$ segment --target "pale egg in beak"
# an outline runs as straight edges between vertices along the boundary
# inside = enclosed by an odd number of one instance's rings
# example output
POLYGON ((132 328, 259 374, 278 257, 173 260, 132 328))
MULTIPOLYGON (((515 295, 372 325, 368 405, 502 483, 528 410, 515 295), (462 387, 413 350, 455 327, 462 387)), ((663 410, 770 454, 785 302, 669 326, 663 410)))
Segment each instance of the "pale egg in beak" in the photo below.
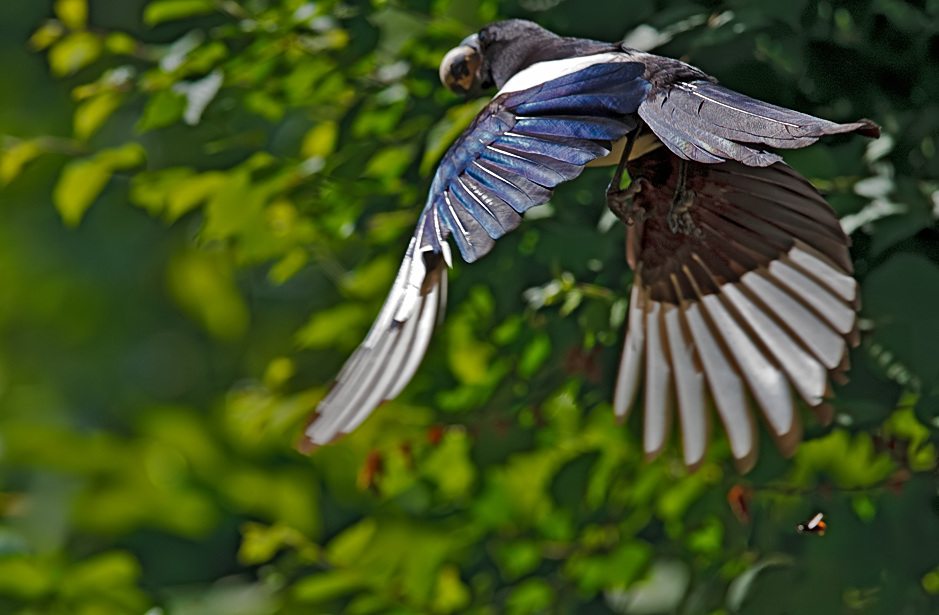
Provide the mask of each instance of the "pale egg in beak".
POLYGON ((461 45, 449 51, 441 62, 439 75, 442 83, 449 91, 464 96, 475 90, 474 86, 478 86, 478 71, 481 64, 481 57, 477 48, 476 35, 472 35, 463 41, 461 45))

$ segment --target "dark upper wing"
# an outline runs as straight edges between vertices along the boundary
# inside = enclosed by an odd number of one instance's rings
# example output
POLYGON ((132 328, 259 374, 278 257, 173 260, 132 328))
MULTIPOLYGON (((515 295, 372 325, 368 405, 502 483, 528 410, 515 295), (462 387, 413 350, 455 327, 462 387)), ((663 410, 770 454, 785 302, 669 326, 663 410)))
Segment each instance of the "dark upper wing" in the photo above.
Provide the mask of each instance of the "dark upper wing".
POLYGON ((825 404, 829 376, 840 378, 847 366, 847 347, 857 343, 856 314, 858 295, 847 248, 849 242, 830 207, 806 179, 782 163, 762 168, 731 162, 716 164, 688 163, 686 187, 695 193, 690 213, 699 233, 689 235, 671 232, 665 218, 676 193, 680 159, 662 148, 628 165, 631 178, 643 184, 633 203, 649 212, 645 220, 628 228, 627 257, 636 274, 630 305, 628 328, 614 402, 617 415, 624 416, 638 393, 642 391, 646 452, 654 457, 666 443, 672 406, 678 409, 686 464, 693 467, 702 461, 708 439, 709 396, 727 432, 732 451, 744 471, 754 462, 757 442, 749 404, 754 399, 784 453, 792 452, 800 437, 799 414, 793 409, 793 390, 823 417, 830 410, 825 404))
POLYGON ((629 57, 646 65, 644 76, 653 86, 637 112, 669 149, 679 157, 705 163, 715 163, 734 159, 749 166, 767 166, 781 160, 780 156, 750 146, 754 145, 781 148, 799 148, 814 143, 820 136, 852 132, 874 137, 879 136, 879 128, 869 120, 840 124, 750 98, 719 85, 700 70, 675 60, 627 49, 629 57))
POLYGON ((553 187, 580 174, 587 163, 609 153, 612 144, 636 126, 635 111, 648 92, 650 84, 641 78, 644 66, 633 62, 601 62, 570 73, 571 62, 559 61, 569 72, 552 79, 550 71, 526 75, 531 86, 513 91, 507 84, 444 156, 436 172, 426 204, 391 292, 368 336, 344 366, 332 389, 320 404, 306 432, 304 447, 326 443, 358 426, 378 404, 397 395, 413 375, 426 350, 434 324, 445 302, 446 272, 450 259, 446 238, 452 235, 464 258, 471 262, 488 252, 497 238, 518 226, 523 212, 550 199, 553 187))

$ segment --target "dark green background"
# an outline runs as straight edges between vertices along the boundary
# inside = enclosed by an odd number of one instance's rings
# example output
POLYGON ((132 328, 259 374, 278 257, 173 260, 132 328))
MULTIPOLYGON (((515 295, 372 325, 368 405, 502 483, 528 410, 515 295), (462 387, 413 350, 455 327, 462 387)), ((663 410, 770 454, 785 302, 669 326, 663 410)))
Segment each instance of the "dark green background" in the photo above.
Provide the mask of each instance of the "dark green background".
POLYGON ((935 447, 939 430, 939 157, 939 2, 723 2, 561 0, 304 3, 298 0, 91 0, 40 2, 4 0, 0 10, 0 614, 264 615, 276 613, 450 613, 911 614, 939 612, 939 502, 935 447), (814 182, 851 226, 855 265, 863 292, 863 344, 852 353, 851 383, 835 390, 836 421, 824 428, 805 413, 806 441, 792 460, 781 459, 764 433, 758 466, 744 478, 734 473, 724 435, 716 432, 707 463, 692 476, 681 467, 677 441, 655 463, 642 462, 637 418, 615 427, 609 403, 630 281, 620 227, 598 231, 609 170, 592 170, 557 191, 549 210, 526 222, 477 265, 455 264, 449 313, 412 385, 351 436, 306 458, 291 449, 305 418, 366 332, 391 283, 438 158, 482 103, 461 101, 438 87, 436 67, 446 50, 487 21, 523 16, 563 34, 613 41, 644 32, 658 53, 687 60, 746 94, 841 122, 868 116, 884 126, 881 141, 844 136, 785 156, 814 182), (830 526, 825 536, 800 535, 794 527, 822 510, 830 526), (727 495, 742 487, 748 513, 734 512, 727 495), (193 101, 208 91, 201 115, 193 101))

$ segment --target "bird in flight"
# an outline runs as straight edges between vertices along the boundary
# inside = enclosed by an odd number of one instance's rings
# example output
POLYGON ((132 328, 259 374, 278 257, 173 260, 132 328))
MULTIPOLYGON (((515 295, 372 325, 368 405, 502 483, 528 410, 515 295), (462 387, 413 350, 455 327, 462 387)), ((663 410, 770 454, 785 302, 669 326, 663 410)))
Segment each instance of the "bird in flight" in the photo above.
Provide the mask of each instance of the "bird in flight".
POLYGON ((606 197, 609 208, 627 225, 626 258, 634 273, 623 353, 616 377, 613 410, 622 419, 634 404, 642 406, 645 453, 651 459, 665 447, 675 409, 679 421, 684 462, 692 469, 703 461, 709 438, 712 405, 725 428, 738 470, 747 471, 756 460, 757 435, 752 404, 758 408, 782 453, 791 455, 802 436, 794 398, 799 395, 823 420, 829 415, 829 379, 844 379, 848 347, 857 344, 856 312, 859 298, 848 252, 849 241, 831 208, 812 185, 767 148, 801 148, 827 134, 856 133, 876 138, 880 129, 868 120, 839 124, 749 98, 723 87, 695 66, 610 43, 558 36, 529 21, 509 20, 489 24, 447 54, 440 67, 441 81, 453 92, 474 97, 493 87, 498 92, 445 154, 434 175, 427 200, 388 297, 367 337, 346 363, 307 427, 299 448, 309 451, 355 429, 379 404, 398 395, 416 372, 445 306, 451 238, 467 263, 488 254, 497 239, 520 225, 522 213, 549 200, 555 187, 578 176, 587 165, 616 166, 606 197), (632 181, 622 189, 624 171, 632 181))

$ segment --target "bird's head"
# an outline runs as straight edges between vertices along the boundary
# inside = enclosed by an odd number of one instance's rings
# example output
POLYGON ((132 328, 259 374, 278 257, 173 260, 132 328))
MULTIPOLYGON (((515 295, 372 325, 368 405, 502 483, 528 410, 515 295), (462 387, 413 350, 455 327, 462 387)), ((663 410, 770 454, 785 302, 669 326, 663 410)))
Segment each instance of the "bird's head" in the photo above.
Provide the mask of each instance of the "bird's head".
POLYGON ((475 96, 492 87, 500 87, 514 74, 529 64, 534 51, 547 39, 560 37, 529 21, 516 19, 496 22, 483 27, 478 33, 468 36, 456 47, 447 53, 440 65, 440 80, 449 91, 464 96, 475 96))

